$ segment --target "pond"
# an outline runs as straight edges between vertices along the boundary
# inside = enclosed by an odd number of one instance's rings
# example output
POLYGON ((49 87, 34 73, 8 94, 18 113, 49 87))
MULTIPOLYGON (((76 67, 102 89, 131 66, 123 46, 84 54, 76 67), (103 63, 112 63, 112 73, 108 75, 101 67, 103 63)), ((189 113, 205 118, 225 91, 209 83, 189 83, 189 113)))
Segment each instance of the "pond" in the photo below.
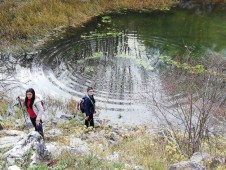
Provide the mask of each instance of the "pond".
POLYGON ((115 122, 126 122, 137 124, 155 120, 153 114, 155 112, 149 104, 148 99, 152 97, 153 92, 160 92, 156 95, 165 95, 162 89, 161 73, 161 63, 158 59, 162 56, 169 56, 173 58, 179 56, 190 55, 197 59, 204 56, 208 53, 226 56, 226 11, 217 11, 211 12, 205 11, 192 11, 176 9, 170 11, 146 13, 123 12, 119 14, 113 14, 106 16, 99 16, 95 18, 89 23, 78 30, 74 30, 70 29, 56 40, 48 44, 41 52, 34 56, 29 57, 29 54, 19 61, 14 70, 15 76, 21 87, 25 88, 32 87, 48 95, 59 96, 63 98, 72 98, 78 99, 85 95, 88 85, 94 88, 98 109, 101 117, 109 119, 115 122))

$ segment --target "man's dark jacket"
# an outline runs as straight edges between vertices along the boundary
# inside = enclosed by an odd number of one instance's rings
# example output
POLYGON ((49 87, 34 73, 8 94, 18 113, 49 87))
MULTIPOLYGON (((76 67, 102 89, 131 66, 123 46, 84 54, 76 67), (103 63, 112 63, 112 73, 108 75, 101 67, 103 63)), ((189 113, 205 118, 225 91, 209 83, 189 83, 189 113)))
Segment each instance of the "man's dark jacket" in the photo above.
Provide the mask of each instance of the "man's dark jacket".
POLYGON ((93 97, 94 96, 89 96, 89 99, 88 96, 85 96, 84 99, 84 108, 86 116, 89 116, 94 114, 95 110, 95 101, 93 97), (93 101, 93 105, 91 101, 91 99, 93 101))

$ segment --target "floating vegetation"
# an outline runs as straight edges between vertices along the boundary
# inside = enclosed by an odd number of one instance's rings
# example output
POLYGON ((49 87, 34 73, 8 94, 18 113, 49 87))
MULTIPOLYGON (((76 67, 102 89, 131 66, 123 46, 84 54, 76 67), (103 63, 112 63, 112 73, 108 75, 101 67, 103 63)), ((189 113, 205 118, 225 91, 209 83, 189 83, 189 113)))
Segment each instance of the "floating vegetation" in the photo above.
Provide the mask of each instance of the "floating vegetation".
POLYGON ((103 53, 101 52, 95 52, 97 53, 93 53, 93 55, 89 57, 87 57, 83 59, 77 60, 78 65, 79 64, 83 63, 88 60, 93 59, 97 59, 102 57, 103 55, 103 53))
POLYGON ((89 73, 94 72, 94 67, 92 66, 87 66, 85 69, 85 73, 89 73))
POLYGON ((93 31, 90 31, 89 34, 85 34, 81 35, 81 39, 87 39, 96 37, 97 38, 101 38, 109 36, 115 37, 119 36, 123 34, 121 31, 118 31, 112 27, 112 21, 110 16, 103 16, 101 21, 102 22, 97 24, 97 27, 102 30, 101 33, 97 30, 93 31), (104 33, 103 29, 107 30, 104 33), (107 27, 106 29, 106 25, 107 23, 107 27))
POLYGON ((102 22, 105 23, 111 23, 111 17, 109 16, 103 16, 102 18, 102 22))
POLYGON ((114 32, 100 33, 93 33, 90 35, 81 35, 81 39, 94 38, 95 37, 102 38, 107 36, 111 36, 116 37, 122 35, 122 32, 116 32, 112 31, 114 32))
MULTIPOLYGON (((207 72, 207 71, 204 66, 205 65, 196 65, 194 66, 187 63, 181 63, 172 59, 168 56, 161 56, 159 57, 160 61, 161 61, 169 65, 173 65, 177 67, 178 68, 184 69, 185 70, 189 72, 190 73, 197 74, 201 74, 207 72)), ((211 73, 211 74, 215 74, 213 73, 211 73)), ((210 70, 209 72, 210 74, 210 70)))

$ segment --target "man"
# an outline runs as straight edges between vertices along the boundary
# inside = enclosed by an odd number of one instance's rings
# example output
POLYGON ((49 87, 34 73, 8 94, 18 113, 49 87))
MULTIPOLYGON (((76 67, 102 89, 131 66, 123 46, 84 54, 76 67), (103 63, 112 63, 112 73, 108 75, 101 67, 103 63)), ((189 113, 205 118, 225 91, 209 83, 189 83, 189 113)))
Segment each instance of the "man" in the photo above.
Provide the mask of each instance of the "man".
POLYGON ((94 92, 92 87, 88 87, 87 90, 87 94, 84 98, 84 108, 86 116, 85 119, 85 124, 88 128, 89 126, 89 125, 93 127, 94 129, 94 124, 93 115, 95 112, 95 100, 93 94, 94 96, 94 92))

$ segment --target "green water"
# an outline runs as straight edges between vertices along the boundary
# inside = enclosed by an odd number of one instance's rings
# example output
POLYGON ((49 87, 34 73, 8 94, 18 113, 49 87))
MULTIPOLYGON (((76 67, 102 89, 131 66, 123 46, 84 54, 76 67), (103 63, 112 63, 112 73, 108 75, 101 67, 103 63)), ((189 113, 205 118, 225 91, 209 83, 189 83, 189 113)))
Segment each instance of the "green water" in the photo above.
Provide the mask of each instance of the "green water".
MULTIPOLYGON (((183 10, 174 10, 170 11, 163 12, 145 13, 129 13, 122 15, 111 15, 111 24, 109 24, 111 29, 113 28, 126 34, 134 37, 148 48, 154 48, 167 55, 183 55, 187 51, 191 52, 193 56, 194 55, 198 56, 206 52, 215 52, 225 56, 226 54, 226 11, 216 11, 211 13, 183 10)), ((100 32, 104 31, 101 27, 100 32)))

